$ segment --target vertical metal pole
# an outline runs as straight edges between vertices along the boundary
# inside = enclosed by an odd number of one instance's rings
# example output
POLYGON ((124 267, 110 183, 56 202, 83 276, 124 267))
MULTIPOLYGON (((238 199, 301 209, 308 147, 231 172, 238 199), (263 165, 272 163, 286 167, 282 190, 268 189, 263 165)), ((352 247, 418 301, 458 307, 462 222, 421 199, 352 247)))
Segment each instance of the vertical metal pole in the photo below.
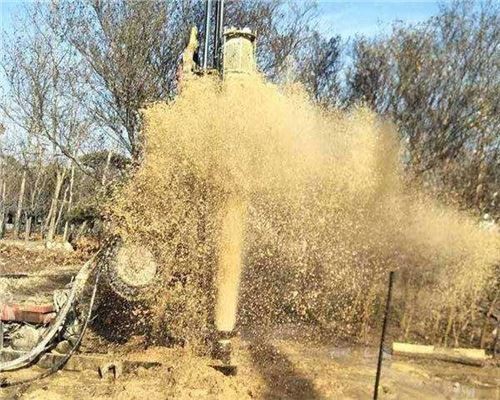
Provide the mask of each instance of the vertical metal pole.
POLYGON ((224 0, 219 0, 220 4, 219 9, 219 30, 218 28, 219 36, 219 47, 221 46, 221 42, 223 34, 223 30, 224 10, 224 0))
POLYGON ((212 1, 210 0, 206 0, 205 17, 205 30, 204 47, 203 66, 203 70, 206 70, 208 66, 208 55, 209 47, 210 25, 211 15, 212 1))
POLYGON ((388 291, 385 310, 383 322, 382 331, 379 349, 376 376, 374 392, 373 399, 376 400, 378 399, 378 389, 380 380, 382 363, 383 353, 383 348, 385 340, 386 329, 387 325, 388 315, 390 310, 390 306, 392 294, 393 279, 394 275, 394 271, 391 271, 389 275, 389 282, 388 291))
POLYGON ((220 52, 223 33, 223 26, 224 4, 224 0, 216 0, 216 22, 214 40, 214 65, 218 70, 220 67, 220 52))
POLYGON ((218 42, 219 42, 218 69, 221 70, 222 68, 222 47, 223 35, 224 7, 224 0, 220 0, 220 8, 219 29, 219 37, 218 42))
POLYGON ((213 41, 213 67, 217 69, 218 48, 219 44, 218 42, 219 34, 219 30, 220 2, 219 0, 215 0, 215 25, 213 41))

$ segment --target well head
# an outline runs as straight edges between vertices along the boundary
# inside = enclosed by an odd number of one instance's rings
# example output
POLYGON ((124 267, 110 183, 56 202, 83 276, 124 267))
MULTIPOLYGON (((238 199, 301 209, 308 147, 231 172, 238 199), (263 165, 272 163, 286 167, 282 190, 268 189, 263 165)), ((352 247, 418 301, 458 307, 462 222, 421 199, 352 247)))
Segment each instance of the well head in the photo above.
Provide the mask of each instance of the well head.
POLYGON ((255 52, 256 36, 248 28, 242 29, 231 28, 224 31, 223 60, 222 72, 225 77, 228 74, 252 74, 256 72, 256 59, 255 52))

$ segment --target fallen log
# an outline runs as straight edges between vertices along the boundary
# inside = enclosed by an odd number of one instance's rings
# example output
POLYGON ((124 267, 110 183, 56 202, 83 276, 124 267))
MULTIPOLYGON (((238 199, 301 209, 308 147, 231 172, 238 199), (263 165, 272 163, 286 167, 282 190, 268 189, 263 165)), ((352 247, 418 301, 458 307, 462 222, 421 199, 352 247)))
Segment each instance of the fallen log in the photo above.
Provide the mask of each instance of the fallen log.
POLYGON ((424 345, 420 345, 407 343, 393 342, 393 356, 402 356, 412 358, 423 358, 474 366, 484 366, 485 362, 491 358, 491 357, 487 355, 483 349, 451 348, 447 348, 424 345))

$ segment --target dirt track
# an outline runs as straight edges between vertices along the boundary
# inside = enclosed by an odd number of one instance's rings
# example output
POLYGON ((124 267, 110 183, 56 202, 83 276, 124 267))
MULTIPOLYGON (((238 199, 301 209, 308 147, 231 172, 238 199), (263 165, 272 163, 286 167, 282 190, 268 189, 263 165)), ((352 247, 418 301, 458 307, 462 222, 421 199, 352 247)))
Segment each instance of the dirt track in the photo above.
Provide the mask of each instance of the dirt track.
MULTIPOLYGON (((287 341, 268 341, 258 343, 241 342, 238 353, 239 371, 237 377, 226 377, 210 367, 211 359, 195 357, 183 350, 153 349, 125 356, 130 359, 155 360, 162 362, 164 366, 148 370, 141 368, 133 373, 122 376, 115 381, 99 379, 97 372, 60 372, 47 379, 16 389, 3 389, 2 398, 11 399, 115 399, 224 399, 370 399, 374 377, 375 351, 371 349, 366 351, 358 349, 318 347, 313 348, 287 341)), ((426 364, 386 360, 380 390, 380 399, 500 399, 498 369, 469 367, 438 363, 426 364)), ((30 371, 22 371, 11 376, 24 377, 41 371, 35 368, 30 371)))
MULTIPOLYGON (((204 399, 371 399, 376 365, 376 349, 325 344, 310 344, 277 332, 245 332, 236 344, 236 359, 239 366, 238 376, 226 377, 211 367, 212 361, 208 358, 193 356, 189 349, 143 348, 139 337, 129 346, 109 346, 105 349, 114 358, 146 361, 159 361, 163 366, 147 370, 143 368, 121 376, 115 381, 99 378, 96 371, 75 372, 61 371, 44 380, 14 388, 0 389, 0 399, 56 400, 61 399, 204 399)), ((380 399, 500 399, 500 375, 496 366, 481 368, 435 362, 415 362, 392 359, 386 354, 380 390, 380 399)), ((38 290, 46 298, 52 289, 68 283, 61 277, 75 271, 76 255, 26 251, 0 246, 1 273, 27 273, 30 277, 2 278, 14 296, 26 295, 36 298, 38 290)), ((37 366, 30 369, 2 375, 10 379, 23 379, 42 372, 37 366)))

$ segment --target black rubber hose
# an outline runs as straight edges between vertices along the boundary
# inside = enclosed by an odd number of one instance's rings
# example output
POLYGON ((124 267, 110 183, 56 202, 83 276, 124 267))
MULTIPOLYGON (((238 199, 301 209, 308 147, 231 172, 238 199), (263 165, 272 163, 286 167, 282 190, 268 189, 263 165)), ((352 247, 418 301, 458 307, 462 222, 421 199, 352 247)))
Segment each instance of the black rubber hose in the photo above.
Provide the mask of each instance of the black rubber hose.
POLYGON ((66 363, 74 353, 80 344, 82 340, 86 330, 91 317, 92 309, 94 304, 99 280, 100 271, 99 268, 96 272, 96 276, 91 297, 89 304, 89 308, 80 333, 75 343, 68 353, 56 364, 46 371, 34 377, 28 379, 16 381, 9 381, 5 379, 0 381, 0 388, 3 388, 22 385, 33 382, 37 380, 43 379, 51 375, 56 372, 66 364, 66 363))

